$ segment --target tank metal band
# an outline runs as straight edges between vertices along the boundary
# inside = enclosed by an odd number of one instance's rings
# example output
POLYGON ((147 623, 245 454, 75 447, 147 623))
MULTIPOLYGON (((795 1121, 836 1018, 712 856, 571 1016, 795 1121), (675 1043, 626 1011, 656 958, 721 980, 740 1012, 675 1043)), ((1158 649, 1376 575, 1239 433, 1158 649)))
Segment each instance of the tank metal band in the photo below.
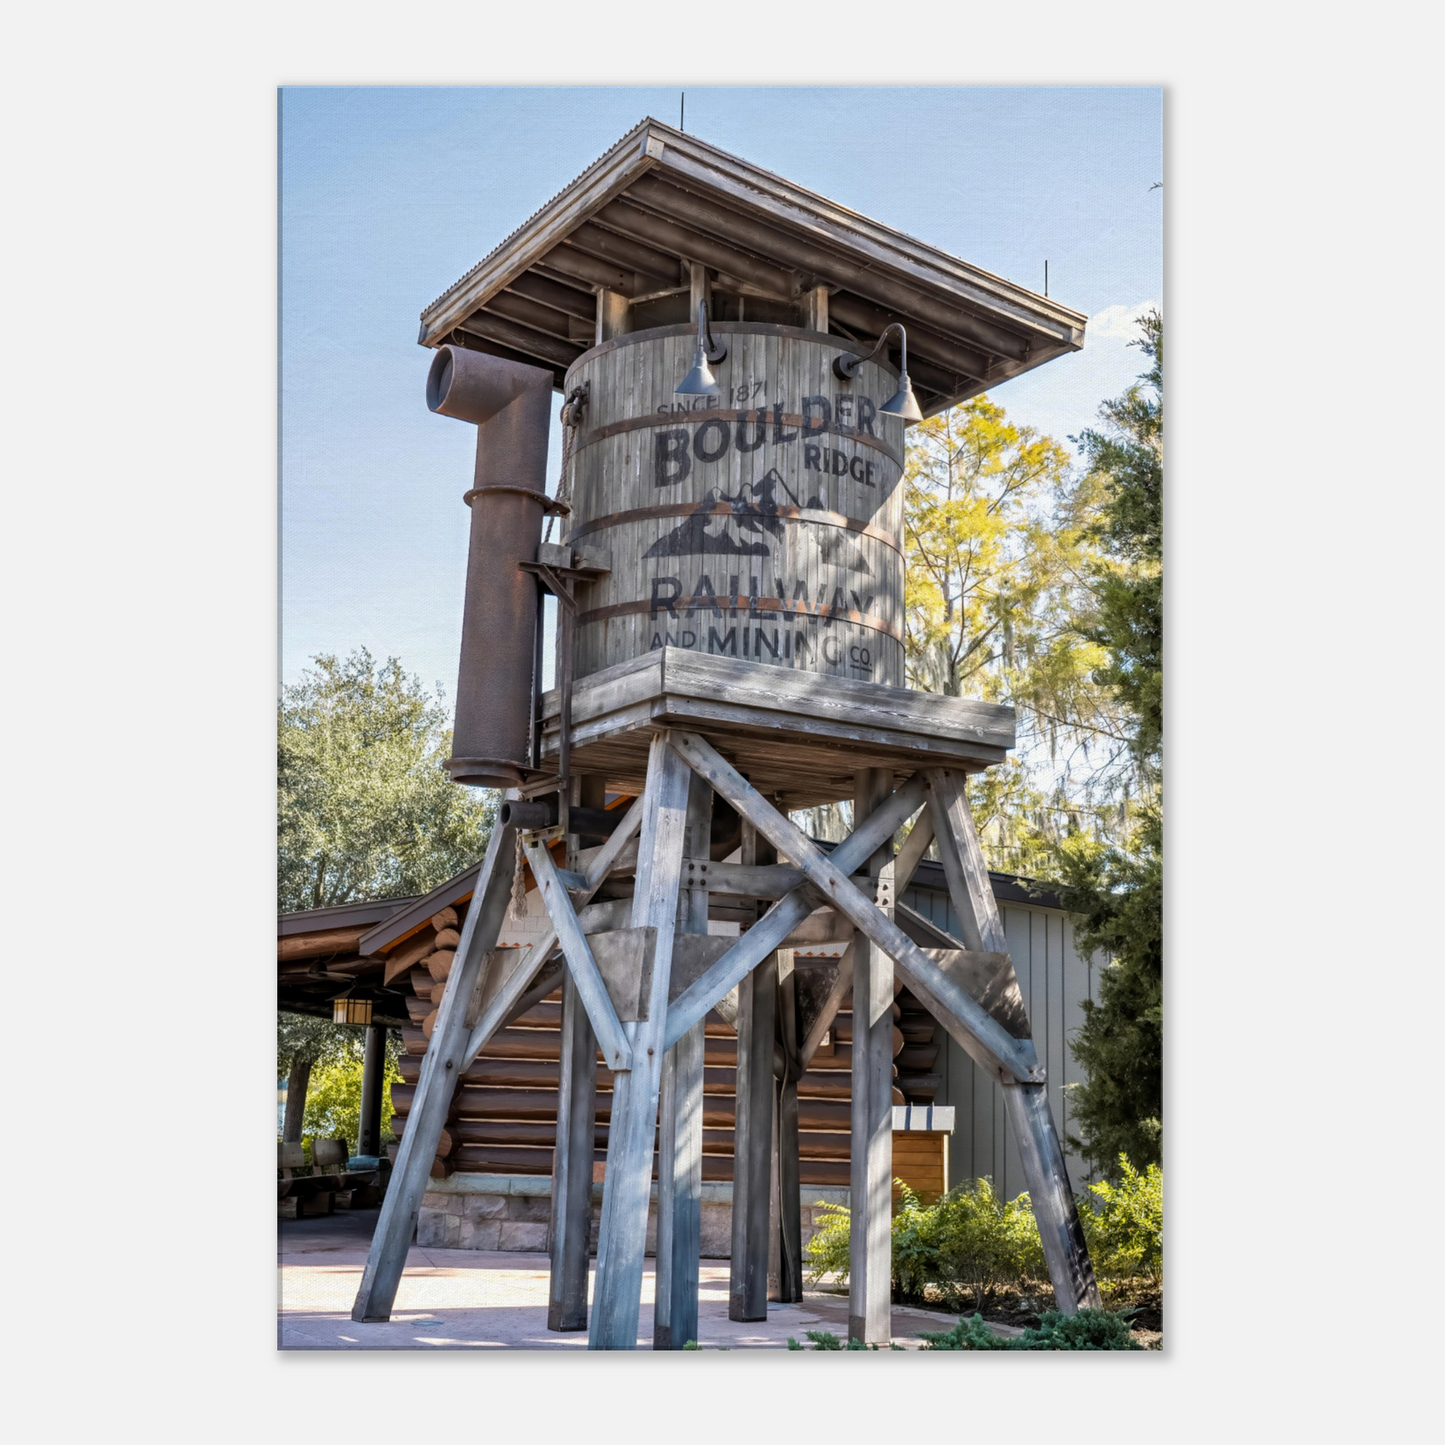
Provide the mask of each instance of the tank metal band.
MULTIPOLYGON (((576 524, 568 532, 568 540, 574 542, 587 535, 626 523, 701 515, 731 516, 733 509, 729 503, 720 502, 710 508, 703 508, 694 503, 672 503, 614 513, 576 524)), ((768 515, 779 520, 836 526, 878 540, 902 556, 902 552, 893 534, 877 525, 830 511, 789 506, 783 506, 768 515)))
POLYGON ((476 498, 490 492, 520 495, 540 503, 545 514, 565 516, 570 515, 570 507, 566 504, 526 486, 501 483, 492 483, 466 491, 463 495, 463 502, 470 507, 476 498))
MULTIPOLYGON (((730 599, 704 593, 689 598, 677 597, 670 600, 673 608, 685 614, 689 610, 746 621, 823 621, 846 622, 872 630, 902 643, 904 635, 902 624, 891 624, 881 618, 853 610, 775 597, 739 597, 736 610, 730 604, 730 599)), ((624 616, 655 612, 655 604, 645 599, 595 608, 579 614, 576 621, 578 626, 624 616)))
POLYGON ((834 426, 804 428, 804 419, 801 414, 786 414, 776 418, 768 411, 714 409, 653 414, 618 420, 593 429, 574 447, 574 455, 592 445, 613 436, 641 429, 671 428, 714 420, 765 425, 781 424, 798 430, 800 439, 831 437, 860 444, 880 452, 902 469, 904 462, 902 455, 878 438, 852 428, 834 426))

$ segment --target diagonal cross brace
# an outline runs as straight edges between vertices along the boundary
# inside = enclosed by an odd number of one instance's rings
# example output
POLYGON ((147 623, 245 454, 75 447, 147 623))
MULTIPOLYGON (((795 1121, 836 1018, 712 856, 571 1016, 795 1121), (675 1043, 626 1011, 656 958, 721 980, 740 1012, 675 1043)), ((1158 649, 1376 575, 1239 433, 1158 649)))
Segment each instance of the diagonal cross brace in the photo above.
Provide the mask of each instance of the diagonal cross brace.
MULTIPOLYGON (((670 1047, 749 974, 766 957, 781 946, 792 930, 817 907, 813 888, 803 884, 779 901, 700 977, 670 1005, 664 1047, 670 1047)), ((863 864, 921 804, 925 793, 921 775, 911 778, 833 852, 834 868, 849 872, 863 864)), ((674 741, 674 746, 695 770, 731 803, 732 798, 674 741)), ((732 774, 770 814, 774 811, 736 773, 732 774)), ((705 743, 701 743, 725 767, 729 766, 705 743)), ((777 844, 765 828, 758 829, 777 844)), ((751 821, 757 821, 739 809, 751 821)))
MULTIPOLYGON (((670 744, 728 802, 798 867, 835 908, 893 959, 916 994, 985 1067, 1001 1079, 1029 1083, 1043 1083, 1044 1072, 1027 1040, 1022 1047, 968 994, 940 971, 936 964, 856 887, 835 860, 843 861, 848 870, 863 860, 841 859, 842 846, 829 858, 822 853, 785 817, 777 811, 704 738, 692 733, 673 733, 670 744)), ((888 838, 901 819, 895 819, 883 837, 888 838)), ((766 918, 737 947, 763 928, 766 918)), ((770 911, 769 917, 784 906, 785 900, 770 911)), ((874 817, 886 816, 887 804, 874 817)))
POLYGON ((632 1061, 631 1048, 594 957, 555 865, 545 845, 531 836, 524 844, 526 855, 538 884, 577 991, 609 1068, 614 1073, 630 1070, 632 1061))
MULTIPOLYGON (((831 988, 799 1047, 798 1069, 800 1073, 806 1071, 821 1044, 823 1036, 832 1026, 844 999, 851 990, 854 964, 853 946, 851 942, 838 965, 831 988)), ((895 860, 893 893, 895 910, 908 912, 899 901, 907 888, 935 835, 930 805, 926 805, 915 821, 895 860)))
MULTIPOLYGON (((472 1028, 463 1054, 462 1071, 468 1067, 503 1023, 541 970, 558 943, 556 929, 551 929, 532 946, 525 959, 517 964, 472 1028)), ((586 902, 617 865, 641 825, 644 807, 640 798, 633 803, 624 819, 604 845, 596 852, 586 870, 586 894, 577 901, 579 907, 586 902)))

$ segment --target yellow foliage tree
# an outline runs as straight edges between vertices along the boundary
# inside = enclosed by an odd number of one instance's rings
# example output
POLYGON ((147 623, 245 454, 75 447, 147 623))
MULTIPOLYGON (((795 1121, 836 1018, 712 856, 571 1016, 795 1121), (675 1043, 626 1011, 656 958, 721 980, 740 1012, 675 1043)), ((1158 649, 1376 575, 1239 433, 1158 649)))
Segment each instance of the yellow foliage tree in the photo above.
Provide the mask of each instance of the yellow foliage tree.
POLYGON ((908 684, 916 689, 1013 703, 1019 712, 1019 745, 1009 763, 971 780, 972 802, 992 867, 1042 876, 1051 871, 1050 850, 1060 837, 1083 828, 1106 834, 1129 803, 1131 769, 1127 726, 1111 693, 1091 677, 1106 659, 1101 648, 1080 633, 1077 620, 1094 605, 1086 582, 1101 559, 1090 531, 1102 499, 1098 478, 1071 468, 1069 453, 1057 442, 1009 419, 985 394, 911 427, 904 478, 907 561, 905 608, 908 684))

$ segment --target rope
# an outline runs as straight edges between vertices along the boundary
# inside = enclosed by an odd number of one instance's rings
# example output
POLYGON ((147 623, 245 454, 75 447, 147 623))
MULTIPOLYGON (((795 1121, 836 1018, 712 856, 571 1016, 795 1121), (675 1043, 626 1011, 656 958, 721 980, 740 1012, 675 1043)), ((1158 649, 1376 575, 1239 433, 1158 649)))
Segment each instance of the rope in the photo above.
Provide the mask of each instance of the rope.
MULTIPOLYGON (((567 396, 560 414, 563 433, 563 446, 558 488, 555 500, 565 505, 570 505, 572 489, 572 456, 575 434, 581 423, 581 416, 587 405, 590 387, 588 383, 573 389, 567 396)), ((544 543, 550 541, 554 515, 548 514, 543 539, 544 543)))
POLYGON ((518 829, 515 840, 515 863, 509 912, 513 920, 519 922, 525 918, 527 911, 524 871, 525 857, 521 833, 518 829))

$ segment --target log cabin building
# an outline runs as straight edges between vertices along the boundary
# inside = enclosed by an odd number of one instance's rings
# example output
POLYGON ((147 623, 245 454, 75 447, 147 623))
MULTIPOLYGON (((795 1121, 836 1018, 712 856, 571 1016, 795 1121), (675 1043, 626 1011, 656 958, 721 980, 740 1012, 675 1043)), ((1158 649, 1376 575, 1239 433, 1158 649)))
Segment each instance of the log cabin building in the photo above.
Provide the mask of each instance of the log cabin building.
MULTIPOLYGON (((542 1249, 557 1116, 561 1010, 560 983, 544 976, 541 989, 489 1043, 462 1076, 441 1138, 419 1226, 419 1241, 542 1249), (471 1227, 463 1209, 445 1201, 478 1192, 511 1194, 505 1213, 516 1222, 510 1233, 471 1227)), ((343 992, 372 1002, 372 1028, 400 1031, 402 1081, 391 1086, 394 1133, 401 1138, 430 1033, 480 864, 421 897, 368 902, 281 915, 278 928, 278 1007, 330 1018, 333 1000, 343 992)), ((926 1195, 986 1175, 1006 1198, 1028 1187, 1005 1118, 1001 1092, 904 986, 895 996, 895 1172, 926 1195)), ((1082 1021, 1082 1001, 1095 996, 1097 966, 1074 947, 1072 929, 1056 895, 1025 879, 995 873, 991 876, 1062 1138, 1070 1127, 1067 1085, 1083 1077, 1066 1044, 1082 1021)), ((849 1182, 851 1014, 846 1000, 828 1037, 799 1083, 799 1149, 806 1238, 817 1202, 846 1203, 849 1182)), ((706 1022, 703 1163, 706 1215, 731 1198, 736 1042, 731 1026, 715 1011, 706 1022)), ((897 920, 922 947, 953 946, 958 929, 940 864, 924 860, 900 901, 897 920)), ((522 948, 546 930, 547 918, 529 870, 525 870, 527 912, 507 919, 499 944, 522 948)), ((612 1075, 598 1062, 595 1177, 600 1182, 606 1153, 612 1075)), ((792 951, 799 974, 841 958, 847 943, 821 937, 792 951)), ((712 932, 737 933, 754 905, 732 905, 737 917, 711 919, 712 932)), ((726 1251, 726 1221, 704 1219, 705 1251, 709 1234, 726 1251)), ((1075 1189, 1089 1178, 1083 1159, 1065 1153, 1075 1189)))

